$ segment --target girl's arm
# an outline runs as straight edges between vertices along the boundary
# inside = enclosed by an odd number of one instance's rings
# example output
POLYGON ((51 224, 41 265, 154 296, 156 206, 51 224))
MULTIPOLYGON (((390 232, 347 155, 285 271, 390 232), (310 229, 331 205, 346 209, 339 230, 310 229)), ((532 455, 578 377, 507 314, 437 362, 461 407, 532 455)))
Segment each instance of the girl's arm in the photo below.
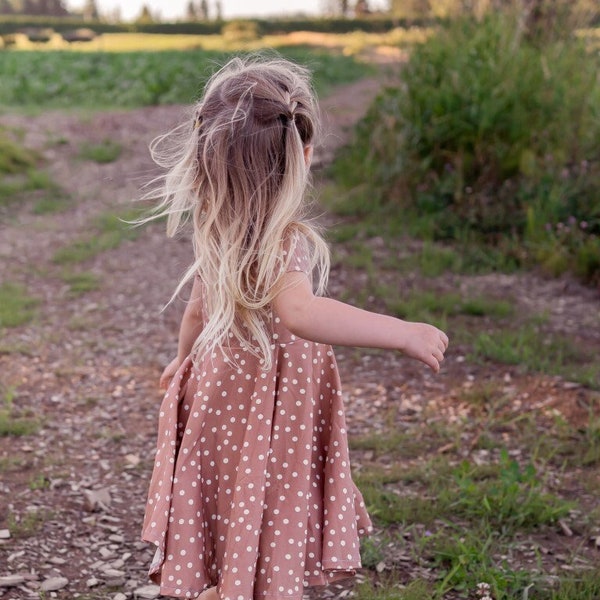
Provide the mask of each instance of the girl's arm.
POLYGON ((291 272, 284 275, 282 290, 273 301, 273 307, 285 327, 299 337, 316 342, 335 345, 369 347, 398 350, 409 356, 425 363, 435 372, 439 371, 448 343, 448 338, 444 332, 428 324, 408 322, 389 316, 363 310, 329 298, 314 296, 308 277, 302 272, 291 272))
POLYGON ((187 304, 180 324, 177 355, 164 370, 160 378, 159 383, 160 388, 165 389, 167 388, 171 380, 185 359, 190 353, 195 341, 202 330, 202 316, 201 312, 202 304, 202 285, 199 278, 195 277, 189 300, 187 304))

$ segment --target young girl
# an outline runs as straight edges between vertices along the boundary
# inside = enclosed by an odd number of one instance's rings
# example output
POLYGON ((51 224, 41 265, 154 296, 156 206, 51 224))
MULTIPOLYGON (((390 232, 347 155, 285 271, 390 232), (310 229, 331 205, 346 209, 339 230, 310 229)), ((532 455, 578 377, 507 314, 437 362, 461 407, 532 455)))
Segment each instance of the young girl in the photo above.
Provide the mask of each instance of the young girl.
POLYGON ((322 296, 329 267, 327 247, 311 223, 303 217, 304 197, 319 116, 306 69, 282 59, 235 58, 210 79, 186 131, 186 140, 177 155, 157 160, 168 168, 157 213, 168 215, 167 232, 173 236, 187 213, 192 217, 195 260, 175 292, 193 278, 192 292, 181 322, 177 356, 164 370, 159 384, 167 390, 160 410, 157 452, 143 529, 143 538, 158 547, 149 573, 164 595, 215 600, 302 599, 304 586, 321 585, 353 574, 360 566, 359 537, 372 529, 360 492, 352 483, 339 378, 331 344, 395 349, 421 361, 437 373, 449 340, 444 333, 434 327, 364 311, 322 296), (315 295, 312 283, 313 270, 318 273, 315 295))

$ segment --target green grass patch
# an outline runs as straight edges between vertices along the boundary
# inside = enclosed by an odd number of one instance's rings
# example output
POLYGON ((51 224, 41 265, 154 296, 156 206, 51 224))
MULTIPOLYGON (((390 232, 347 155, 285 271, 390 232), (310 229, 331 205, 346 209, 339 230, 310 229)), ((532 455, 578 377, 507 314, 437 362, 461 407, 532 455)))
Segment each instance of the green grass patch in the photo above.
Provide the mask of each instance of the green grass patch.
POLYGON ((60 190, 56 189, 50 193, 45 194, 40 198, 35 201, 33 208, 33 213, 40 216, 64 212, 71 206, 70 197, 60 190))
POLYGON ((15 417, 10 410, 0 409, 0 437, 18 437, 36 434, 39 429, 39 424, 36 420, 29 418, 25 418, 15 417))
POLYGON ((26 512, 22 515, 16 515, 9 511, 7 522, 11 537, 15 539, 22 539, 31 537, 39 533, 45 522, 52 518, 52 513, 43 509, 34 509, 26 512))
POLYGON ((513 303, 507 300, 501 300, 483 296, 462 297, 460 294, 429 291, 414 291, 406 299, 387 300, 386 304, 393 314, 402 318, 415 321, 428 321, 431 317, 440 315, 451 316, 461 315, 479 317, 506 318, 514 313, 513 303))
MULTIPOLYGON (((489 530, 504 535, 553 523, 568 514, 572 504, 547 491, 536 467, 530 462, 521 464, 511 457, 506 450, 502 450, 496 461, 480 466, 466 459, 455 465, 441 458, 426 464, 421 464, 419 469, 388 469, 375 466, 364 467, 355 474, 355 480, 362 493, 370 513, 379 523, 385 525, 419 523, 429 526, 439 519, 454 522, 461 520, 485 525, 489 530)), ((395 450, 398 442, 395 433, 379 436, 382 442, 377 442, 374 438, 353 442, 353 448, 390 449, 390 455, 400 459, 395 450)), ((426 454, 426 448, 422 448, 422 454, 426 454)))
POLYGON ((354 588, 352 597, 358 600, 432 600, 433 585, 429 582, 418 579, 405 586, 400 586, 396 581, 385 581, 377 586, 371 581, 362 582, 354 588))
POLYGON ((38 159, 38 157, 36 153, 24 147, 11 137, 5 128, 0 128, 0 174, 2 175, 26 172, 34 167, 38 159))
POLYGON ((16 327, 28 323, 34 319, 36 315, 36 308, 39 303, 38 299, 28 294, 25 287, 19 284, 8 282, 0 283, 0 327, 16 327))
POLYGON ((138 217, 140 213, 137 209, 120 213, 106 213, 99 216, 92 222, 90 231, 87 235, 64 246, 56 251, 52 259, 55 264, 62 265, 73 265, 93 258, 103 252, 116 248, 125 241, 136 239, 140 233, 140 228, 134 228, 126 221, 131 221, 138 217))
POLYGON ((17 437, 31 435, 35 433, 39 430, 39 422, 34 418, 17 415, 13 405, 14 395, 13 390, 3 390, 2 406, 0 406, 0 437, 5 437, 12 436, 17 437))
POLYGON ((535 322, 529 322, 518 328, 506 328, 485 332, 476 332, 472 338, 472 350, 468 358, 476 361, 489 360, 504 364, 517 366, 525 372, 537 372, 562 376, 585 384, 595 388, 600 387, 600 375, 594 367, 596 357, 590 357, 586 349, 576 346, 570 338, 560 334, 548 332, 535 322))
POLYGON ((95 273, 88 271, 75 271, 66 270, 61 273, 61 278, 69 287, 69 293, 73 296, 78 296, 82 294, 100 289, 102 282, 102 278, 95 273))
MULTIPOLYGON (((185 52, 178 51, 109 53, 105 52, 41 51, 3 53, 3 67, 0 76, 0 105, 18 108, 72 108, 76 107, 97 108, 133 107, 164 104, 187 104, 199 97, 203 81, 232 54, 221 52, 191 49, 185 52), (29 77, 27 73, 36 73, 35 77, 29 77)), ((307 48, 283 47, 279 49, 284 56, 306 64, 313 69, 317 91, 322 94, 335 85, 346 83, 372 72, 372 68, 340 54, 307 48)))
POLYGON ((600 596, 600 569, 596 569, 571 577, 561 579, 556 589, 549 594, 541 596, 542 599, 555 600, 597 600, 600 596))
POLYGON ((37 195, 33 213, 40 214, 45 214, 66 208, 66 197, 59 187, 51 178, 48 173, 37 168, 40 157, 37 153, 23 146, 8 130, 0 127, 0 208, 29 198, 25 195, 31 192, 40 192, 42 196, 37 195))
POLYGON ((121 156, 123 148, 121 144, 109 139, 106 139, 101 142, 96 144, 86 143, 80 148, 79 156, 81 159, 90 160, 102 164, 114 162, 121 156))

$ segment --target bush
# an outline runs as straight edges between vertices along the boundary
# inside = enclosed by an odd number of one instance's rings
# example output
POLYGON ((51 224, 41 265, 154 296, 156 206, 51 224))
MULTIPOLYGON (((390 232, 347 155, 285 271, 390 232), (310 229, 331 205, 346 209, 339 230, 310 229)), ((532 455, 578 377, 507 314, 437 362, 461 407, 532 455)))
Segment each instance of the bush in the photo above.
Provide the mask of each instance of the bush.
MULTIPOLYGON (((356 144, 339 159, 335 172, 351 187, 368 185, 370 195, 419 215, 430 214, 436 238, 477 238, 500 245, 510 238, 529 241, 535 247, 555 240, 554 227, 570 219, 587 224, 579 234, 585 238, 600 234, 600 110, 600 85, 596 76, 599 61, 573 36, 566 40, 530 41, 511 15, 495 13, 481 21, 459 20, 415 49, 398 85, 384 90, 357 129, 356 144)), ((569 264, 575 254, 568 248, 569 264)))

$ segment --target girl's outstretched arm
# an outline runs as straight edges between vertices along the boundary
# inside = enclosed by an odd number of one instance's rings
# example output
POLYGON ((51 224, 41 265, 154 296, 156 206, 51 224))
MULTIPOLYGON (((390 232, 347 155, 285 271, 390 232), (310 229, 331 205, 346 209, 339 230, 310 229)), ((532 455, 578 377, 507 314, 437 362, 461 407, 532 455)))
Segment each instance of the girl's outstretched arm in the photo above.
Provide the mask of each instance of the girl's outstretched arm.
POLYGON ((201 313, 202 305, 202 285, 199 278, 195 277, 189 300, 187 304, 180 324, 177 355, 164 370, 159 381, 159 385, 161 389, 165 389, 169 386, 170 381, 191 351, 195 341, 202 330, 202 317, 201 313))
POLYGON ((273 301, 274 310, 286 328, 299 337, 316 342, 335 345, 380 348, 397 350, 428 365, 434 372, 438 372, 448 345, 448 338, 444 332, 431 325, 404 321, 393 317, 371 312, 357 308, 330 298, 314 296, 308 277, 304 273, 291 272, 284 275, 282 290, 273 301))

